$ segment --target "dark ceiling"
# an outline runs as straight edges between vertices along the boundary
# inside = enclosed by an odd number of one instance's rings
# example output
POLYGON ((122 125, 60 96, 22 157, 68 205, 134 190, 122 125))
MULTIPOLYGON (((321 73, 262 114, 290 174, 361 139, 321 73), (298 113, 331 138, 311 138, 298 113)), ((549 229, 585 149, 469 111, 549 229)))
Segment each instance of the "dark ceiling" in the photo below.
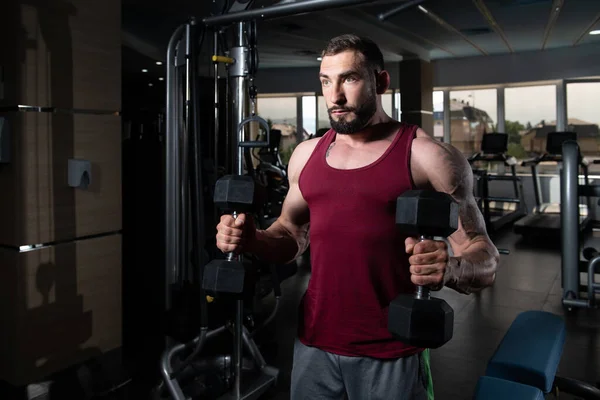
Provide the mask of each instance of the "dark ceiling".
MULTIPOLYGON (((318 66, 317 56, 327 40, 336 35, 350 32, 373 37, 380 45, 387 61, 397 61, 405 57, 419 57, 430 60, 511 53, 577 46, 600 41, 600 35, 590 35, 589 31, 600 28, 600 0, 425 0, 406 9, 382 23, 376 16, 397 6, 405 1, 375 1, 367 5, 324 11, 258 22, 258 39, 260 58, 260 68, 318 66)), ((155 60, 164 60, 168 40, 175 28, 191 16, 201 18, 211 14, 217 6, 215 0, 123 0, 123 41, 125 46, 155 60)), ((124 61, 124 67, 139 70, 140 65, 134 64, 135 55, 128 55, 124 61)), ((272 0, 256 0, 252 8, 278 3, 272 0)))

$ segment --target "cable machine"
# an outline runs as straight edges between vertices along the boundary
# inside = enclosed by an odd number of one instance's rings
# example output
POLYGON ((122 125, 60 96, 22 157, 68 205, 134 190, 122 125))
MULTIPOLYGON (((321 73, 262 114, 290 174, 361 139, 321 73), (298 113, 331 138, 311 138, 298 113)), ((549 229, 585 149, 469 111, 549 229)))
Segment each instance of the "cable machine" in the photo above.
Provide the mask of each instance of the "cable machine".
MULTIPOLYGON (((289 2, 251 10, 252 0, 233 1, 227 13, 198 20, 194 18, 176 29, 170 39, 167 52, 167 84, 165 176, 165 313, 174 308, 174 295, 188 282, 198 286, 189 293, 200 303, 198 335, 190 339, 167 334, 166 347, 160 362, 161 384, 158 389, 176 400, 190 399, 192 395, 185 392, 183 382, 194 378, 199 366, 224 370, 227 391, 220 399, 256 399, 276 384, 279 372, 276 368, 267 365, 254 340, 255 331, 249 332, 244 323, 244 287, 248 273, 243 266, 248 262, 244 257, 227 255, 225 260, 215 258, 207 264, 206 255, 205 215, 201 211, 206 209, 202 165, 203 142, 198 123, 201 117, 198 96, 199 86, 197 77, 199 45, 211 28, 213 33, 214 93, 214 132, 209 142, 217 171, 222 169, 212 195, 215 204, 226 204, 222 197, 222 188, 233 185, 248 189, 252 184, 245 174, 252 174, 250 149, 270 147, 270 132, 267 122, 254 114, 249 105, 257 99, 253 80, 258 64, 258 53, 256 43, 256 21, 363 4, 373 4, 372 0, 308 0, 300 2, 289 2), (233 317, 211 328, 208 312, 213 295, 233 302, 233 317), (233 337, 231 353, 215 358, 200 357, 208 341, 220 337, 229 332, 233 337), (220 94, 219 67, 222 63, 227 67, 226 96, 220 94), (263 129, 265 140, 249 140, 251 124, 263 129), (233 46, 225 49, 223 31, 226 27, 233 28, 233 46), (221 112, 223 100, 228 108, 225 137, 219 134, 223 129, 221 112), (225 272, 236 278, 226 282, 218 279, 225 272), (243 349, 251 357, 243 358, 243 349), (192 362, 201 361, 191 369, 192 362)), ((274 266, 270 266, 273 278, 273 289, 276 299, 275 307, 260 328, 273 320, 278 308, 280 278, 274 266)))

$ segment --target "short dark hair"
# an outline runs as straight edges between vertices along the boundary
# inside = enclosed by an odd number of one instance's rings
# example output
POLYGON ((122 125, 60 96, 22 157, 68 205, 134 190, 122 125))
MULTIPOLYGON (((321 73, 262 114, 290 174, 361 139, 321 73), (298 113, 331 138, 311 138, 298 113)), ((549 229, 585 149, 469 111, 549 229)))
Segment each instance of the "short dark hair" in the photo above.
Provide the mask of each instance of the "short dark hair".
POLYGON ((330 56, 338 54, 345 51, 352 50, 356 51, 363 55, 366 62, 375 69, 382 70, 384 69, 384 59, 381 51, 378 45, 372 40, 370 38, 358 36, 354 34, 345 34, 333 38, 328 42, 322 53, 322 56, 330 56))

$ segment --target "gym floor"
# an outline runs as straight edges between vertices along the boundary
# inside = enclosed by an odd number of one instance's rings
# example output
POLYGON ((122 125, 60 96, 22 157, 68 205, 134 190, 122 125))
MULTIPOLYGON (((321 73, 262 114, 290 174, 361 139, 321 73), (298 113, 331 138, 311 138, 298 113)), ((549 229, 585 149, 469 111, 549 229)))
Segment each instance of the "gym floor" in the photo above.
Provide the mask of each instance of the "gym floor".
MULTIPOLYGON (((560 267, 560 248, 551 244, 543 248, 522 244, 520 237, 510 232, 494 237, 496 246, 510 250, 511 254, 502 257, 495 285, 479 294, 467 296, 445 289, 435 295, 446 299, 455 311, 455 329, 453 339, 442 348, 432 351, 432 365, 436 399, 444 400, 467 399, 471 397, 479 376, 483 374, 488 360, 516 315, 525 310, 544 310, 565 316, 561 304, 560 267)), ((583 309, 566 316, 568 330, 566 344, 559 369, 561 375, 594 383, 600 381, 600 311, 583 309)), ((310 267, 306 265, 300 265, 298 274, 283 283, 282 288, 284 296, 279 314, 268 334, 276 335, 278 349, 272 354, 265 354, 268 363, 279 368, 282 374, 277 387, 267 398, 279 400, 289 399, 290 374, 292 365, 292 353, 296 330, 297 307, 310 277, 310 267)), ((129 385, 102 399, 141 399, 134 385, 129 385)), ((600 245, 600 238, 590 238, 587 245, 600 245)), ((114 368, 107 366, 114 373, 116 382, 119 366, 114 364, 114 368)), ((561 395, 561 399, 572 398, 561 395)))

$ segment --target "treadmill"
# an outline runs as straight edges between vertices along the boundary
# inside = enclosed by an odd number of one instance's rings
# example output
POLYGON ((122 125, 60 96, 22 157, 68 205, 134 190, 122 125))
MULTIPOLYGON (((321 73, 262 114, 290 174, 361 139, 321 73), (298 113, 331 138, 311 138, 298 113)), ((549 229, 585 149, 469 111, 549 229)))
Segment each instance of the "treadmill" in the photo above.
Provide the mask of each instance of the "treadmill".
POLYGON ((495 232, 527 215, 526 205, 524 199, 522 182, 516 173, 516 158, 506 156, 508 145, 508 133, 487 133, 482 136, 481 151, 470 156, 468 160, 471 165, 476 182, 476 200, 485 220, 487 231, 491 233, 495 232), (509 181, 513 183, 514 197, 506 197, 490 196, 489 183, 493 181, 509 181), (500 163, 506 167, 510 167, 511 173, 506 175, 490 174, 487 168, 474 168, 477 162, 492 163, 500 163))
MULTIPOLYGON (((533 186, 536 205, 531 214, 527 215, 513 224, 513 232, 525 236, 542 237, 543 239, 560 240, 561 236, 561 225, 560 204, 542 202, 541 188, 537 168, 540 163, 549 161, 562 163, 562 144, 567 140, 577 141, 577 136, 576 132, 549 132, 547 136, 546 147, 546 152, 538 157, 529 160, 523 161, 521 165, 531 167, 533 186)), ((588 214, 590 198, 587 198, 588 205, 580 204, 579 211, 579 228, 580 232, 585 231, 588 227, 590 221, 589 212, 588 214)), ((587 160, 581 158, 578 163, 584 174, 585 185, 589 185, 588 175, 587 160)))

